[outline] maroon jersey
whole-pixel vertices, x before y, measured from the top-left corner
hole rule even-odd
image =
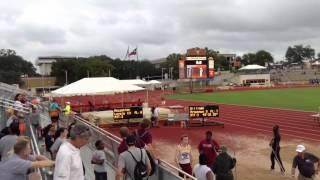
[[[211,140],[211,142],[206,140],[202,140],[204,141],[201,141],[198,147],[199,152],[205,154],[207,158],[207,164],[210,168],[212,166],[215,161],[215,160],[217,156],[217,152],[220,148],[218,143],[214,140]]]

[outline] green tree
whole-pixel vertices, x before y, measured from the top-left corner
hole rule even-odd
[[[242,58],[242,62],[241,63],[245,65],[253,64],[254,63],[256,58],[256,54],[254,53],[246,53],[248,54],[244,54]]]
[[[259,64],[257,65],[265,66],[265,63],[272,63],[274,60],[271,54],[268,52],[264,50],[258,50],[260,51],[256,52],[254,65],[255,64]]]
[[[260,50],[255,53],[250,53],[244,54],[242,58],[242,62],[241,63],[245,65],[253,64],[257,64],[263,66],[265,66],[265,63],[272,63],[274,60],[271,54],[271,53],[268,52],[264,50]]]
[[[303,45],[294,45],[293,47],[289,46],[286,52],[286,58],[288,61],[288,63],[297,63],[301,64],[303,60],[309,60],[314,59],[315,55],[315,50],[308,45],[304,47]]]
[[[21,57],[22,56],[17,55],[15,51],[10,49],[1,49],[0,52],[0,81],[5,83],[12,84],[21,84],[21,76],[24,75],[31,76],[35,76],[37,75],[36,70],[32,63],[25,60]]]
[[[170,69],[172,69],[173,80],[174,79],[178,79],[179,77],[179,68],[178,63],[180,62],[178,62],[181,56],[181,54],[176,53],[172,53],[167,56],[165,64],[162,65],[163,68],[166,68],[166,72],[170,72]]]
[[[320,59],[320,53],[317,54],[318,59]]]

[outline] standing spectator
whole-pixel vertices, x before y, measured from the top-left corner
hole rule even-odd
[[[225,146],[221,146],[221,152],[217,157],[213,167],[213,171],[216,176],[216,180],[232,180],[234,179],[232,171],[236,164],[236,159],[232,158],[227,152],[227,147]]]
[[[14,155],[13,155],[6,161],[2,163],[0,163],[0,174],[1,180],[26,180],[27,176],[31,169],[46,167],[50,167],[54,165],[54,162],[50,160],[43,156],[31,156],[30,153],[31,153],[30,142],[28,139],[22,139],[17,142],[14,146]]]
[[[198,146],[199,153],[202,153],[206,155],[207,159],[207,166],[211,168],[212,168],[213,165],[217,155],[217,151],[220,149],[219,145],[212,137],[212,133],[211,131],[207,131],[206,134],[206,139],[202,140]]]
[[[292,171],[291,175],[293,179],[295,176],[295,170],[298,165],[299,173],[298,180],[314,180],[316,174],[318,174],[320,169],[320,161],[318,157],[310,153],[305,152],[306,148],[302,145],[298,145],[296,149],[297,154],[298,153],[294,158],[292,167]],[[315,170],[315,164],[317,164],[317,170]]]
[[[140,125],[140,128],[134,131],[133,134],[134,135],[135,135],[137,140],[136,141],[136,147],[140,148],[144,148],[146,146],[151,146],[152,142],[152,136],[150,132],[148,130],[150,127],[150,121],[147,119],[143,119],[143,120]]]
[[[18,94],[20,93],[16,94],[15,98],[14,99],[15,102],[14,105],[17,110],[22,110],[23,108],[23,104],[22,100],[23,102],[23,98],[22,94]]]
[[[155,172],[156,168],[155,159],[158,159],[152,146],[152,136],[150,132],[148,130],[150,127],[150,120],[146,119],[144,119],[140,125],[140,129],[137,130],[133,132],[134,137],[135,135],[136,141],[136,147],[140,148],[144,148],[146,150],[148,157],[150,161],[151,168],[150,175],[151,175]]]
[[[19,123],[11,123],[10,127],[9,128],[9,134],[0,139],[0,149],[1,161],[3,162],[7,160],[10,155],[9,153],[13,148],[17,141],[18,137],[20,133],[19,128]]]
[[[66,114],[66,116],[69,115],[71,112],[71,103],[70,102],[66,102],[66,104],[63,110],[65,116]]]
[[[215,177],[212,171],[207,165],[208,164],[206,155],[202,153],[200,153],[199,158],[199,164],[195,165],[193,172],[194,176],[198,179],[196,180],[215,180]]]
[[[120,135],[122,139],[122,140],[119,146],[118,147],[118,153],[121,154],[123,152],[128,150],[128,147],[126,143],[126,139],[129,134],[129,129],[126,127],[121,127],[120,130]]]
[[[280,144],[281,138],[279,130],[279,126],[277,125],[276,124],[273,128],[273,137],[269,145],[272,149],[270,159],[271,157],[271,171],[274,171],[275,165],[275,160],[277,160],[278,161],[280,165],[280,169],[283,174],[285,171],[284,167],[281,160],[280,153]]]
[[[41,128],[40,125],[40,112],[39,108],[35,105],[33,105],[31,106],[32,110],[32,113],[30,115],[30,120],[35,132],[36,132],[37,137],[40,137]]]
[[[46,131],[48,132],[44,132],[45,141],[46,151],[49,152],[52,158],[53,159],[54,159],[53,157],[53,153],[51,152],[51,148],[54,142],[54,137],[56,132],[56,128],[54,124],[50,124],[46,127]]]
[[[151,109],[151,115],[152,127],[159,127],[158,120],[159,122],[159,108],[157,106],[153,106]]]
[[[177,147],[177,149],[175,155],[175,161],[181,168],[184,172],[190,174],[188,175],[192,175],[192,158],[191,147],[189,143],[189,139],[187,135],[183,135],[180,140],[180,144]],[[180,178],[185,176],[181,173],[179,173]]]
[[[145,150],[146,149],[142,149],[135,147],[135,144],[136,138],[134,135],[130,135],[126,138],[126,142],[128,146],[128,150],[120,154],[118,163],[118,167],[116,173],[116,180],[122,180],[123,178],[124,173],[126,175],[124,180],[133,180],[138,179],[137,176],[137,172],[140,173],[141,177],[145,178],[145,180],[148,176],[150,172],[151,168],[150,164],[149,159]]]
[[[106,156],[104,150],[104,144],[101,140],[97,140],[95,144],[96,149],[97,149],[93,154],[92,158],[91,163],[94,164],[94,168],[95,180],[107,180],[106,162]]]
[[[55,133],[54,137],[55,141],[54,142],[50,148],[50,153],[51,151],[53,158],[51,159],[55,159],[57,153],[60,147],[63,143],[67,141],[67,134],[68,132],[66,128],[59,128]]]
[[[61,109],[55,99],[53,99],[49,104],[49,114],[51,118],[52,123],[53,122],[57,122],[58,123],[59,118],[59,114]]]
[[[77,124],[71,129],[70,134],[70,141],[63,143],[60,147],[56,157],[56,164],[54,172],[54,180],[84,180],[84,170],[81,157],[80,154],[80,148],[88,143],[91,136],[91,132],[90,132],[89,128],[83,125]]]

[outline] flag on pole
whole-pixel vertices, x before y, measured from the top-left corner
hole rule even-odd
[[[133,51],[128,54],[128,57],[135,55],[137,55],[137,49],[136,47]]]

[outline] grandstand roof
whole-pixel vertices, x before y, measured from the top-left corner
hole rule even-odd
[[[253,70],[266,69],[266,67],[254,64],[252,65],[248,65],[241,68],[238,70]]]
[[[143,88],[123,82],[122,81],[115,78],[109,77],[99,77],[97,78],[84,78],[68,85],[51,92],[51,95],[55,97],[64,96],[72,96],[93,95],[97,95],[112,94],[128,92],[133,92],[143,90],[145,89]]]

